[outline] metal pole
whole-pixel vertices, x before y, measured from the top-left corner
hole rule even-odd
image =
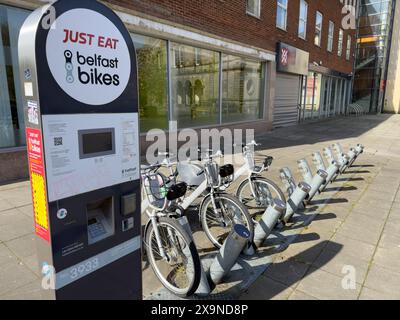
[[[279,199],[274,199],[273,204],[269,206],[258,223],[255,228],[254,235],[254,243],[256,247],[260,247],[268,236],[269,236],[275,226],[286,210],[286,204]]]
[[[322,156],[320,152],[316,152],[312,154],[313,162],[317,170],[324,170],[326,171],[327,169],[323,160]]]
[[[340,167],[340,165],[335,161],[333,161],[331,165],[328,167],[327,171],[326,171],[328,175],[326,179],[326,183],[321,186],[320,191],[321,192],[323,192],[325,190],[329,183],[333,182],[339,171]]]
[[[325,183],[328,176],[328,174],[327,172],[322,170],[318,170],[316,175],[315,175],[311,184],[311,189],[309,193],[308,202],[310,202],[314,197],[319,190],[321,186]]]
[[[235,264],[240,254],[249,240],[250,238],[250,232],[245,226],[241,225],[235,225],[232,231],[228,236],[216,257],[214,259],[210,267],[209,274],[209,279],[211,280],[212,284],[216,285],[220,283],[225,275],[230,271]]]
[[[298,211],[299,207],[299,205],[303,203],[304,200],[306,200],[311,189],[310,185],[304,182],[301,182],[291,196],[287,202],[286,211],[286,212],[283,219],[282,219],[284,223],[286,223],[290,220],[294,213]]]
[[[306,159],[302,159],[297,161],[298,165],[298,168],[300,172],[303,176],[305,182],[309,184],[311,184],[313,179],[313,175],[310,167]]]

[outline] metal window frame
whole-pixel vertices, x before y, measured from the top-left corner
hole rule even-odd
[[[300,0],[299,17],[298,36],[300,38],[304,40],[306,40],[307,36],[307,30],[308,12],[308,2],[304,0]],[[303,22],[304,24],[304,37],[300,35],[300,23]],[[302,20],[301,12],[301,8],[304,3],[305,7],[305,16]]]
[[[287,25],[288,7],[288,0],[284,0],[286,1],[286,5],[285,6],[280,3],[279,0],[277,0],[277,14],[276,27],[285,31],[287,31]],[[285,13],[285,20],[284,27],[278,25],[278,11],[280,7]]]

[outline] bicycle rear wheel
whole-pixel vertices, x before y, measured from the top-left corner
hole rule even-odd
[[[158,219],[157,228],[161,239],[162,247],[165,253],[165,258],[160,252],[155,231],[151,223],[145,234],[145,246],[148,259],[151,266],[155,274],[165,288],[174,294],[181,297],[188,297],[194,294],[199,285],[201,276],[201,262],[195,244],[191,238],[179,223],[174,219],[162,217]]]

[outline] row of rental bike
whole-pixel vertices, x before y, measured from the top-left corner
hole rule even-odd
[[[272,164],[273,158],[269,156],[261,156],[261,161],[256,161],[255,149],[259,144],[253,141],[241,146],[244,164],[236,170],[231,164],[219,165],[223,152],[209,149],[199,149],[197,159],[193,160],[177,161],[175,156],[168,152],[159,153],[158,157],[162,160],[155,164],[141,166],[142,191],[142,214],[146,214],[147,222],[144,231],[143,239],[146,257],[155,274],[165,288],[175,295],[182,297],[188,297],[193,295],[199,287],[203,272],[200,257],[193,238],[191,228],[187,222],[186,213],[197,212],[201,227],[209,241],[219,250],[237,225],[243,226],[249,231],[247,247],[248,252],[254,245],[254,236],[255,230],[260,223],[250,212],[265,212],[277,202],[286,204],[285,194],[276,183],[262,175]],[[235,192],[228,193],[228,188],[235,182]],[[282,214],[281,224],[288,223]]]

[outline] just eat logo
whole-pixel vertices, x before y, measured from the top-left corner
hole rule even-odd
[[[93,34],[84,33],[84,32],[75,31],[68,29],[64,29],[65,37],[62,43],[77,43],[85,45],[85,44],[91,46],[96,46],[102,48],[107,48],[116,50],[119,40],[113,38],[102,36],[97,36]]]

